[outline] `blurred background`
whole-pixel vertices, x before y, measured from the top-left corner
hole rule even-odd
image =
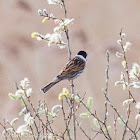
[[[54,76],[56,76],[68,59],[67,53],[67,49],[60,49],[56,46],[48,47],[46,42],[30,38],[32,32],[38,32],[42,34],[51,33],[54,26],[56,25],[52,21],[42,24],[42,18],[37,13],[38,9],[47,9],[49,13],[53,13],[57,17],[64,17],[63,9],[58,6],[48,5],[46,0],[1,0],[0,3],[0,74],[0,92],[1,96],[0,101],[0,122],[4,118],[9,121],[18,116],[18,113],[21,109],[20,103],[9,99],[8,94],[10,92],[15,93],[16,89],[14,83],[15,82],[19,83],[24,77],[29,77],[33,90],[32,101],[36,105],[39,99],[48,103],[50,108],[56,104],[61,104],[58,99],[58,95],[61,91],[63,87],[70,89],[68,81],[64,81],[58,84],[50,90],[48,94],[44,95],[40,92],[40,88],[52,80]],[[110,98],[114,104],[125,118],[125,114],[126,108],[121,106],[123,101],[129,97],[126,91],[122,91],[122,87],[115,87],[114,84],[117,80],[120,80],[120,71],[123,71],[120,59],[116,58],[115,53],[121,50],[116,42],[119,38],[120,29],[123,27],[123,32],[127,34],[126,40],[131,42],[132,44],[131,50],[127,54],[130,69],[134,61],[140,63],[140,57],[139,53],[140,49],[140,33],[139,29],[140,25],[140,7],[139,9],[140,1],[136,0],[129,0],[125,1],[119,0],[115,1],[89,0],[88,1],[82,0],[70,0],[65,2],[68,13],[68,17],[75,19],[74,23],[70,28],[70,40],[72,55],[73,57],[80,50],[85,50],[88,54],[88,63],[85,71],[82,76],[74,80],[75,90],[82,96],[86,91],[86,98],[92,96],[94,100],[94,110],[96,110],[98,115],[102,118],[104,111],[104,96],[101,89],[105,86],[105,74],[106,60],[105,56],[106,50],[110,50],[110,80],[109,84],[110,94]],[[85,119],[80,119],[83,121],[83,125],[87,130],[89,135],[93,135],[94,133],[90,131],[90,127],[93,126],[92,122]],[[112,128],[111,133],[114,134],[113,121],[114,115],[111,115],[109,124]],[[56,122],[56,128],[61,132],[63,129],[61,122]],[[133,90],[133,94],[138,101],[139,98],[139,90]],[[123,127],[118,125],[118,134]],[[103,139],[105,138],[99,135],[96,139]],[[133,119],[131,126],[133,126],[135,120]],[[79,135],[83,135],[78,129]],[[116,138],[121,139],[120,134]],[[85,140],[81,136],[80,140]],[[115,114],[111,108],[110,111]],[[78,112],[82,113],[82,110]],[[132,115],[134,118],[135,114]]]

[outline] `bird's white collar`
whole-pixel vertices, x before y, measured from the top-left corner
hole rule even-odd
[[[81,55],[75,55],[80,58],[84,61],[86,62],[88,60]]]

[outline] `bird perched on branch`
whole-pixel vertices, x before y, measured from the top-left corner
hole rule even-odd
[[[83,74],[87,61],[87,53],[84,51],[79,51],[75,57],[67,62],[64,66],[62,70],[60,72],[51,82],[41,89],[43,92],[44,93],[45,93],[52,87],[59,82],[63,80],[72,80],[78,77],[78,75],[79,77],[82,72]]]

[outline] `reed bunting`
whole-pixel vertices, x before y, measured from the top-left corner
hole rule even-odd
[[[87,58],[87,53],[84,51],[79,51],[75,57],[66,63],[62,70],[60,72],[52,81],[53,82],[51,82],[41,89],[43,92],[44,93],[45,93],[52,87],[59,82],[63,80],[72,80],[78,77],[78,75],[79,77],[82,72],[83,74],[87,61],[86,56]]]

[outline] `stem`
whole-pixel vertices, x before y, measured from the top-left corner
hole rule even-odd
[[[74,87],[73,80],[71,80],[71,93],[73,98],[72,103],[72,107],[73,121],[73,140],[76,140],[76,123],[75,110],[74,97],[75,99]],[[67,27],[65,30],[65,32],[68,44],[68,59],[71,60],[71,50],[70,46],[69,31]],[[67,12],[64,0],[60,0],[62,1],[65,14],[65,18],[67,18]]]

